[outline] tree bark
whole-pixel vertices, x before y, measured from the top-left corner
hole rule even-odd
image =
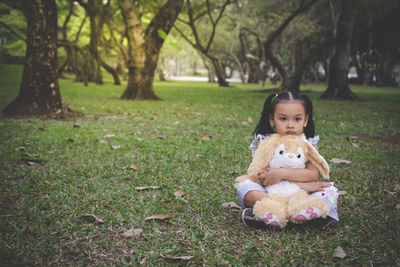
[[[63,106],[58,81],[57,50],[57,8],[54,0],[34,0],[29,1],[15,1],[15,3],[20,3],[19,9],[21,9],[27,21],[27,43],[24,68],[19,94],[14,100],[3,109],[3,113],[7,116],[21,116],[44,115],[63,111]]]
[[[348,77],[350,54],[350,49],[354,22],[355,4],[355,0],[341,0],[341,12],[339,16],[335,41],[335,52],[329,66],[329,76],[328,87],[321,97],[321,99],[332,99],[351,100],[355,100],[358,98],[350,89],[348,83]]]
[[[140,19],[138,15],[139,13],[133,0],[123,0],[121,4],[121,9],[126,27],[126,33],[128,41],[128,56],[129,60],[128,67],[128,84],[126,89],[121,97],[122,99],[139,100],[159,100],[153,89],[153,83],[155,71],[160,50],[165,40],[160,37],[159,31],[163,31],[164,33],[168,34],[174,23],[183,5],[183,0],[169,0],[154,17],[144,32],[143,32]]]

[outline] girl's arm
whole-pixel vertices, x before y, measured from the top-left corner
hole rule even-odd
[[[267,186],[275,184],[283,180],[302,183],[309,182],[314,182],[318,181],[319,176],[319,172],[317,168],[313,166],[311,162],[307,162],[305,169],[295,169],[281,168],[277,169],[273,168],[265,168],[258,174],[258,178],[261,180],[263,185]]]

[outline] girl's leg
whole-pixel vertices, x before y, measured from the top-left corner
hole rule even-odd
[[[267,197],[267,193],[263,191],[249,191],[244,197],[244,203],[245,207],[250,208],[252,208],[256,202],[262,199]]]

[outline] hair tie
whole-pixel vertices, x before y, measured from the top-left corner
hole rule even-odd
[[[271,101],[271,103],[278,97],[278,93],[276,93],[275,96],[274,95]]]

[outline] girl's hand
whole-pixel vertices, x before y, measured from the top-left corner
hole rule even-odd
[[[313,192],[324,191],[325,189],[326,188],[332,186],[332,184],[328,182],[307,182],[303,183],[295,183],[304,190],[311,193]]]
[[[280,169],[266,167],[262,169],[260,173],[258,173],[258,178],[262,185],[263,184],[265,186],[269,186],[280,182],[282,177],[283,176],[279,174],[279,171]]]

